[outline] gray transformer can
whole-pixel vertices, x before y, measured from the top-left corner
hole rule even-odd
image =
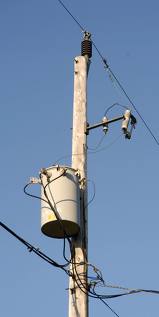
[[[50,237],[55,238],[62,238],[74,236],[79,233],[80,227],[80,193],[79,178],[76,172],[73,168],[64,166],[51,166],[53,167],[46,168],[45,172],[41,172],[41,179],[42,183],[41,190],[41,229],[44,234]]]

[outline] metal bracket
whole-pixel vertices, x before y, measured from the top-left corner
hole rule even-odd
[[[103,126],[103,129],[107,124],[107,126],[111,123],[121,120],[125,117],[122,115],[122,116],[115,118],[114,118],[110,120],[105,121],[104,119],[102,122],[101,122],[91,126],[87,123],[85,132],[88,136],[90,130]]]

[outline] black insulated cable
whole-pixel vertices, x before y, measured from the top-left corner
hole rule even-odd
[[[0,222],[0,226],[3,228],[18,240],[28,248],[29,252],[32,252],[39,256],[42,259],[52,265],[63,270],[64,270],[67,275],[70,275],[68,270],[67,270],[61,265],[48,256],[37,248],[28,242],[23,238],[17,234],[17,233],[12,230],[7,226],[4,223]]]

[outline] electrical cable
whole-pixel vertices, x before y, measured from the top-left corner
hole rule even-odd
[[[73,257],[72,252],[71,252],[71,259],[70,261],[66,259],[65,254],[64,256],[68,263],[72,265],[72,270],[74,278],[76,275],[77,277],[75,280],[79,288],[83,291],[83,289],[81,288],[81,284],[87,294],[87,288],[86,288],[81,280],[81,279],[78,274],[76,267],[77,263],[79,265],[87,265],[84,263],[80,264],[73,261]],[[49,205],[55,214],[56,218],[60,221],[61,221],[61,219],[58,213],[56,215],[56,211],[50,200],[46,191],[46,185],[44,185],[41,174],[40,175],[41,183],[43,187],[44,193],[45,196],[47,200]],[[97,296],[92,293],[91,295],[91,293],[88,295],[94,298],[98,298],[98,294]],[[64,236],[65,234],[67,239],[68,238],[62,223],[61,224],[62,225],[64,232]],[[72,247],[71,243],[69,243],[70,247],[70,252],[71,250],[72,251]],[[47,185],[49,189],[49,184],[47,184]],[[65,240],[64,238],[64,242],[65,244]],[[59,175],[61,176],[64,174]],[[80,285],[79,283],[80,281]],[[49,182],[49,179],[48,180]]]
[[[85,32],[85,30],[79,22],[68,9],[61,0],[57,0],[61,5],[67,12],[72,18],[82,31],[83,32]]]
[[[114,103],[105,110],[104,115],[105,117],[109,111],[116,106],[122,107],[123,108],[127,110],[129,108],[127,107],[125,106],[120,104],[118,102]],[[129,110],[130,110],[131,109],[129,109]]]
[[[62,173],[56,177],[51,180],[50,179],[48,176],[48,181],[44,187],[45,187],[46,190],[46,187],[56,180],[62,177],[62,175],[63,177],[66,172],[66,170],[67,169],[63,168]],[[47,172],[48,171],[44,169],[46,172],[47,174]],[[47,175],[46,173],[46,177]],[[43,174],[45,175],[44,173]]]
[[[101,271],[92,265],[89,266],[92,266],[94,271],[97,275],[97,279],[96,277],[97,282],[94,282],[94,279],[93,282],[89,284],[91,285],[92,283],[93,290],[93,294],[98,295],[100,298],[105,299],[121,297],[122,296],[135,294],[140,293],[150,293],[159,295],[159,291],[158,290],[144,289],[136,289],[128,288],[121,286],[113,285],[105,283],[104,279],[103,279]],[[104,295],[98,294],[95,292],[95,288],[100,282],[100,286],[102,286],[104,287],[118,289],[128,291],[126,292],[117,294],[109,295]]]
[[[151,293],[159,294],[159,292],[158,291],[146,290],[133,290],[126,293],[111,295],[101,295],[96,293],[95,290],[95,284],[92,292],[90,287],[90,289],[89,289],[84,285],[76,269],[76,264],[78,263],[74,263],[73,260],[72,251],[71,253],[71,261],[69,260],[67,264],[72,264],[73,273],[73,277],[70,271],[65,270],[64,267],[56,263],[56,267],[57,266],[64,270],[69,276],[71,275],[75,280],[78,286],[81,290],[82,291],[90,297],[97,298],[95,299],[99,299],[117,316],[118,316],[110,307],[104,300],[104,299],[108,299],[118,297],[135,293],[143,292],[143,291]],[[41,183],[43,187],[44,191],[44,194],[47,200],[43,200],[48,203],[51,209],[55,214],[58,220],[61,221],[60,217],[57,211],[57,215],[56,213],[55,207],[54,207],[49,199],[46,189],[47,185],[49,188],[49,183],[44,185],[42,178],[40,173],[40,175]],[[98,278],[103,282],[103,280],[102,275],[97,274]],[[37,255],[37,248],[35,251],[32,245],[30,249],[32,251],[34,251]],[[46,257],[44,257],[43,253],[38,254],[38,255],[46,260]],[[42,199],[37,196],[32,195],[27,193],[30,196],[40,199]],[[67,239],[68,238],[66,233],[62,223],[62,227],[64,231],[64,236],[65,234]],[[73,248],[72,245],[68,239],[70,247],[70,252]],[[30,183],[25,186],[24,191],[26,194],[26,186],[30,185]],[[86,265],[86,263],[81,263],[78,265]],[[47,259],[47,263],[49,261],[50,264],[50,260],[48,257]],[[58,177],[56,179],[62,176],[63,174],[63,173]],[[56,180],[54,179],[49,182]],[[64,242],[65,244],[65,240],[64,238]],[[54,261],[54,265],[55,267],[55,263]],[[51,263],[52,265],[52,260]]]
[[[92,197],[88,202],[85,207],[85,208],[89,208],[87,207],[92,203],[95,198],[96,192],[95,182],[89,179],[86,181],[92,183],[93,187],[93,193]]]
[[[51,259],[47,257],[42,253],[40,251],[36,249],[35,250],[33,246],[28,246],[28,244],[27,243],[27,247],[29,247],[30,251],[33,251],[43,259],[51,264],[52,264],[57,267],[59,267],[65,271],[67,275],[72,276],[73,280],[74,279],[81,291],[88,295],[90,297],[98,299],[104,303],[116,316],[118,316],[114,310],[105,302],[105,299],[110,299],[119,297],[145,291],[145,292],[159,294],[159,292],[158,291],[148,290],[132,290],[128,292],[112,295],[104,295],[98,294],[95,290],[96,285],[95,283],[93,289],[86,287],[77,271],[76,266],[77,263],[74,263],[73,258],[72,250],[73,250],[72,242],[69,241],[70,250],[71,254],[71,260],[68,260],[65,255],[65,251],[64,251],[63,252],[64,257],[67,261],[67,265],[60,265],[55,262],[56,261],[52,262],[52,259]],[[41,184],[43,187],[46,200],[44,198],[44,202],[47,202],[50,206],[51,210],[54,212],[57,217],[59,221],[61,220],[58,214],[56,214],[55,208],[50,201],[46,191],[47,185],[50,190],[48,183],[44,185],[43,182],[41,175],[40,174]],[[104,283],[103,278],[101,272],[92,265],[88,264],[93,267],[95,272],[96,272],[98,279],[103,283]],[[64,270],[64,266],[68,266],[68,264],[72,264],[72,270],[73,274],[69,271],[65,269]],[[85,263],[78,263],[78,265],[88,265]],[[62,173],[58,178],[63,176],[65,174],[63,173]],[[26,193],[30,196],[33,197],[35,196],[33,195],[29,193],[30,194]],[[64,240],[64,250],[65,250],[65,238]],[[35,197],[36,198],[41,199],[40,197],[36,196]],[[26,187],[25,185],[25,189],[24,192],[26,192]],[[49,182],[56,180],[54,179]],[[30,183],[26,185],[28,186]],[[54,202],[53,198],[52,199]]]
[[[31,186],[29,185],[34,185],[32,184],[34,183],[30,182],[26,184],[23,189],[24,192],[27,196],[38,199],[38,200],[43,201],[46,203],[47,203],[47,200],[44,199],[40,197],[33,194],[30,194],[30,193],[26,191],[27,187]]]
[[[92,43],[94,47],[101,59],[103,64],[104,64],[104,69],[110,73],[111,75],[115,80],[117,84],[123,93],[134,109],[149,132],[152,138],[153,138],[157,145],[159,145],[159,141],[156,137],[147,123],[143,117],[140,113],[130,97],[129,96],[121,83],[117,77],[108,64],[106,59],[104,57],[101,52],[98,48],[94,41],[92,39]],[[83,32],[85,32],[85,30],[82,26],[70,11],[64,4],[61,0],[58,0],[58,1],[63,7],[66,11],[71,17],[74,21],[79,27],[82,31]]]
[[[104,282],[103,285],[103,287],[111,288],[116,289],[124,290],[128,292],[125,293],[117,294],[114,296],[118,297],[118,294],[120,297],[120,295],[124,296],[125,295],[141,293],[141,292],[144,293],[150,293],[159,295],[159,291],[158,290],[144,289],[138,289],[128,288],[120,286],[115,285],[111,285]]]
[[[104,134],[100,139],[96,146],[92,148],[91,147],[87,147],[88,150],[91,151],[95,151],[100,147],[103,142],[105,138],[106,134]]]
[[[17,233],[12,230],[2,222],[0,222],[0,226],[2,227],[13,236],[23,244],[29,249],[29,252],[33,252],[37,255],[42,259],[52,265],[63,270],[66,274],[70,276],[70,272],[51,258],[46,255],[46,254],[39,250],[40,249],[33,246],[33,245],[28,242],[23,238],[17,234]]]
[[[98,299],[103,302],[112,313],[118,317],[120,317],[107,303],[104,299],[100,298],[100,296],[96,294],[94,294],[91,292],[90,291],[90,290],[85,287],[85,286],[81,281],[79,277],[79,275],[76,269],[76,268],[75,266],[76,275],[77,275],[79,280],[80,280],[81,285],[79,284],[77,279],[75,279],[75,280],[77,284],[77,285],[81,291],[89,297]],[[75,276],[74,272],[73,275],[74,276]],[[82,288],[81,286],[82,284]],[[84,291],[83,289],[84,287]]]
[[[49,203],[49,201],[41,197],[31,194],[26,191],[26,188],[30,185],[34,185],[32,184],[34,183],[30,182],[26,185],[25,185],[24,189],[24,193],[30,197],[38,199],[41,201],[45,201],[44,202],[50,205],[51,210],[55,213],[56,213],[55,217],[56,216],[57,217],[57,213],[59,212],[54,212],[55,210],[54,205],[53,207],[51,203]],[[61,266],[65,267],[69,266],[67,265],[71,263],[70,262],[64,255],[64,259],[65,259],[67,263],[61,265]],[[59,175],[61,176],[54,178],[56,179],[51,180],[53,181],[62,176],[64,174]],[[63,251],[65,248],[65,242],[64,240],[64,244]],[[70,246],[71,244],[70,239],[69,241]],[[72,252],[71,250],[71,246],[70,247],[70,252]],[[45,186],[46,187],[48,184],[45,185]],[[62,226],[63,228],[63,224],[61,224]],[[60,222],[59,218],[58,219]]]
[[[103,304],[107,306],[107,308],[109,308],[113,314],[117,316],[117,317],[121,317],[107,304],[107,302],[101,298],[100,299],[100,300]]]
[[[117,297],[127,295],[133,294],[141,292],[157,294],[159,294],[159,291],[155,290],[139,289],[131,289],[125,288],[120,286],[106,285],[108,287],[126,289],[130,291],[127,293],[118,294],[112,295],[100,295],[95,292],[95,289],[93,292],[86,287],[81,280],[81,279],[77,271],[75,264],[73,262],[73,276],[72,273],[68,270],[67,270],[45,254],[38,249],[40,248],[36,248],[31,244],[25,240],[20,236],[3,223],[1,222],[0,221],[0,225],[8,232],[17,239],[29,249],[29,252],[33,252],[46,262],[56,267],[61,269],[69,276],[76,279],[75,280],[76,282],[81,291],[88,295],[90,297],[98,299],[106,305],[115,315],[119,317],[119,316],[107,303],[104,299],[108,299]],[[100,278],[103,283],[102,273],[98,274],[99,270],[98,269],[94,270],[97,274],[98,278]],[[95,268],[93,265],[89,264],[87,265]],[[75,276],[74,271],[76,272],[77,278],[75,278]],[[80,285],[79,283],[80,280]]]
[[[52,259],[42,252],[37,248],[36,248],[28,242],[18,235],[12,230],[7,226],[4,223],[0,222],[0,225],[7,231],[22,243],[28,248],[30,252],[33,252],[41,258],[50,264],[63,270],[64,270],[66,274],[70,276],[70,272],[65,269],[64,268],[64,267],[60,265]]]
[[[120,286],[113,285],[107,284],[105,282],[102,276],[102,274],[100,270],[95,267],[95,266],[91,264],[87,264],[87,266],[91,266],[98,277],[92,279],[94,280],[90,282],[89,285],[90,285],[89,289],[87,289],[88,292],[95,296],[95,298],[104,299],[111,299],[123,296],[135,294],[140,293],[150,293],[159,295],[159,291],[158,290],[144,289],[132,289]],[[127,292],[117,294],[107,295],[98,294],[95,290],[96,285],[100,283],[99,282],[103,284],[103,286],[107,287],[116,288],[123,290],[127,290]],[[94,281],[96,278],[97,282],[94,282]],[[79,276],[78,274],[78,277],[80,280]],[[92,290],[91,292],[91,288],[92,286]],[[92,295],[91,297],[93,297]],[[100,285],[101,287],[101,284]]]
[[[82,281],[80,275],[77,271],[76,266],[74,267],[73,268],[75,272],[74,274],[73,272],[73,276],[77,275],[77,277],[78,279],[75,279],[76,282],[78,286],[81,290],[82,291],[86,294],[88,294],[88,296],[94,298],[99,299],[101,295],[100,295],[96,293],[91,291],[90,288],[85,286]],[[79,279],[80,284],[79,285],[77,281],[78,281]],[[108,298],[110,298],[109,296]]]
[[[92,154],[90,155],[105,151],[106,150],[112,146],[118,141],[119,141],[119,139],[123,136],[121,134],[118,136],[111,142],[107,145],[98,149],[98,150],[90,152],[87,153],[90,154]]]
[[[156,143],[158,145],[159,145],[159,141],[158,140],[147,123],[146,122],[145,120],[140,113],[130,97],[129,96],[123,86],[114,73],[110,67],[108,65],[108,68],[111,74],[117,83],[123,93],[134,109],[138,115],[148,131],[149,131],[150,134]]]

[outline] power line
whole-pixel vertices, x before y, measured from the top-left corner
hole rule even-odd
[[[107,307],[115,316],[120,317],[107,303],[104,299],[99,296],[101,295],[99,295],[94,292],[94,293],[88,288],[84,285],[76,269],[76,266],[71,267],[73,268],[73,272],[75,271],[76,274],[78,279],[75,279],[76,282],[78,287],[79,287],[82,292],[88,295],[88,297],[98,299],[104,303]],[[73,275],[75,275],[74,272]]]
[[[104,305],[108,307],[115,316],[120,317],[107,303],[106,301],[101,298],[100,299],[100,300]]]
[[[45,254],[38,249],[40,248],[35,248],[33,245],[28,242],[23,238],[17,234],[17,233],[12,230],[7,226],[4,223],[0,222],[0,226],[1,226],[8,232],[17,239],[29,249],[29,252],[33,252],[41,258],[50,264],[61,269],[65,271],[66,274],[70,276],[70,272],[49,257]],[[101,300],[114,314],[119,317],[113,309],[101,298],[99,298],[99,296],[95,294],[96,295],[91,295],[91,292],[88,293],[90,293],[89,296],[90,297],[96,298]],[[83,292],[87,292],[88,291],[87,288],[82,289],[81,286],[80,287]],[[83,286],[82,282],[78,274],[77,275],[77,276],[79,280],[81,285]],[[76,278],[76,282],[79,286],[77,279]],[[73,262],[74,267],[75,269],[75,266]]]
[[[7,226],[2,222],[0,222],[0,226],[3,228],[18,240],[23,244],[26,246],[29,251],[34,253],[42,259],[52,265],[63,270],[64,270],[67,275],[70,275],[69,271],[65,269],[63,265],[61,265],[48,256],[44,253],[38,248],[37,248],[31,244],[23,238],[20,236],[14,231]]]
[[[98,282],[94,283],[89,282],[91,287],[92,285],[92,291],[90,286],[90,288],[85,287],[82,282],[81,278],[77,272],[76,273],[78,279],[80,283],[90,297],[101,299],[111,299],[124,296],[129,295],[140,293],[150,293],[159,295],[159,291],[157,290],[145,289],[139,288],[141,289],[132,289],[120,286],[107,284],[104,280],[102,276],[102,274],[99,269],[97,269],[94,265],[86,263],[78,263],[78,265],[82,265],[87,264],[87,266],[89,266],[93,267],[94,272],[96,273]],[[100,283],[100,286],[110,288],[125,290],[127,292],[111,295],[99,294],[95,291],[95,287]],[[0,223],[3,227],[17,238],[29,248],[30,250],[36,252],[34,253],[40,252],[40,256],[41,255],[46,257],[46,255],[41,252],[16,234],[10,229],[5,226],[4,224]],[[71,259],[70,261],[66,259],[65,254],[64,257],[68,263],[64,265],[63,266],[58,264],[54,261],[55,266],[62,267],[69,265],[71,263],[74,267],[75,271],[77,269],[73,260],[72,248],[72,244],[70,239],[68,239],[69,244],[71,253]],[[55,209],[52,205],[52,204],[48,198],[48,195],[45,196],[47,200],[43,200],[46,202],[50,205],[50,207],[55,214],[59,222],[61,222],[61,218],[59,217],[58,213],[56,213]],[[89,203],[94,199],[95,193],[95,185],[93,182],[94,186],[94,193],[92,198],[90,202]],[[40,199],[42,198],[29,194],[29,196]],[[48,182],[45,186],[42,184],[43,188],[46,189],[46,186],[50,186]],[[58,178],[65,174],[64,173],[64,172],[58,177]],[[47,257],[47,259],[52,261],[53,260]],[[57,178],[56,178],[51,181],[55,181]],[[64,226],[63,229],[65,231]],[[68,238],[67,236],[66,234],[66,238]],[[63,227],[62,223],[61,224]],[[76,282],[77,284],[77,279]]]
[[[74,256],[72,250],[73,246],[69,239],[69,243],[71,255],[71,260],[69,261],[66,259],[65,254],[65,237],[64,239],[64,244],[63,255],[67,262],[67,265],[72,264],[73,274],[74,277],[73,277],[78,286],[81,290],[84,293],[89,295],[87,296],[94,298],[102,300],[105,305],[117,316],[120,317],[115,312],[104,300],[106,297],[105,295],[104,299],[94,291],[92,292],[88,287],[84,285],[76,269],[76,264],[74,260]],[[58,178],[63,176],[65,171],[63,171],[63,173],[58,177],[53,179],[52,181],[48,179],[48,183],[45,185],[43,184],[42,177],[40,177],[41,182],[37,182],[37,184],[41,184],[43,188],[46,200],[45,202],[47,201],[51,209],[55,214],[58,220],[63,228],[63,229],[65,233],[65,229],[63,226],[61,222],[61,219],[55,209],[56,209],[56,206],[53,206],[46,192],[46,187],[48,186],[49,188],[49,183],[56,180]],[[26,186],[23,188],[25,188],[24,192],[29,196],[40,199],[40,197],[32,195],[33,194],[28,194],[28,192],[26,192]],[[94,194],[90,202],[89,203],[94,199],[95,193],[95,186],[94,189]],[[87,265],[87,263],[78,263],[78,265]],[[46,173],[45,169],[44,168],[41,172]],[[68,275],[70,275],[70,272],[67,272]],[[111,298],[111,294],[110,297],[108,296],[107,298]],[[30,185],[32,183],[30,183],[26,185]],[[53,197],[51,196],[53,201],[54,201]],[[94,267],[93,265],[90,266]],[[99,273],[98,276],[100,276]],[[76,277],[77,275],[77,279]]]
[[[123,86],[114,73],[110,67],[108,65],[108,68],[111,74],[124,94],[128,100],[129,101],[136,112],[147,129],[152,137],[158,146],[159,144],[159,143],[158,139],[157,139],[147,123],[146,122],[145,120],[140,113],[130,97],[129,96]]]
[[[61,0],[58,0],[58,1],[61,5],[67,12],[72,18],[82,31],[83,33],[85,30],[79,22],[73,15],[70,11]]]
[[[64,239],[64,246],[63,255],[67,262],[67,265],[72,264],[73,273],[74,279],[78,286],[81,290],[83,293],[88,294],[89,297],[96,298],[102,300],[107,307],[117,316],[120,317],[115,312],[104,300],[105,299],[100,298],[100,296],[94,292],[91,291],[88,287],[84,285],[76,269],[76,264],[74,260],[74,256],[72,250],[73,246],[71,240],[69,240],[69,243],[71,255],[71,260],[69,261],[66,259],[65,254],[65,237]],[[52,211],[55,213],[56,217],[63,228],[61,229],[63,229],[67,239],[69,239],[68,238],[65,232],[65,229],[62,223],[61,224],[61,219],[58,213],[55,209],[56,209],[56,204],[54,207],[52,204],[46,192],[46,187],[49,186],[50,183],[56,180],[64,175],[65,171],[63,171],[63,173],[58,177],[54,178],[54,179],[49,181],[49,179],[48,178],[48,183],[45,185],[43,184],[42,177],[40,177],[41,182],[38,184],[41,184],[43,188],[45,196],[46,199]],[[94,186],[94,193],[92,199],[87,203],[89,204],[91,203],[95,196],[95,185],[93,182]],[[87,263],[78,263],[78,265],[84,265]],[[34,197],[39,199],[40,199],[40,197],[36,196]],[[33,197],[35,196],[29,194],[29,196]],[[52,194],[51,196],[53,201],[54,201]],[[45,169],[43,169],[44,174],[45,173]],[[24,191],[25,193],[27,192],[25,191]],[[76,277],[77,275],[77,279]]]
[[[94,41],[92,39],[92,43],[94,47],[101,59],[104,66],[105,70],[109,71],[109,72],[112,76],[123,93],[134,109],[143,123],[146,128],[150,134],[152,138],[153,138],[157,145],[159,145],[159,141],[152,131],[151,129],[143,117],[140,113],[132,100],[117,77],[108,64],[106,59],[98,48]],[[80,23],[74,16],[61,0],[58,0],[58,1],[61,5],[71,17],[74,21],[79,27],[82,31],[83,32],[87,31],[82,27],[82,26]]]
[[[83,283],[78,273],[77,274],[75,263],[72,261],[73,268],[76,272],[77,277],[75,281],[81,290],[83,292],[87,292],[89,297],[90,297],[98,299],[102,302],[103,302],[105,306],[110,309],[112,313],[118,317],[120,316],[109,306],[105,300],[106,299],[111,299],[128,295],[140,293],[150,293],[159,295],[159,291],[155,290],[143,289],[132,289],[120,286],[115,286],[108,284],[107,285],[103,279],[102,274],[97,268],[96,268],[91,264],[86,264],[94,268],[94,272],[96,272],[98,281],[94,286],[92,291],[90,287],[86,287]],[[7,226],[2,222],[0,222],[0,226],[2,227],[13,236],[28,248],[29,252],[33,252],[37,255],[42,259],[53,266],[62,269],[69,277],[71,273],[63,266],[59,264],[51,258],[49,257],[38,248],[37,248],[20,236],[14,231]],[[111,295],[103,295],[96,293],[95,288],[95,287],[100,281],[105,287],[116,288],[126,290],[128,292]],[[85,263],[79,263],[79,265],[83,265]]]

